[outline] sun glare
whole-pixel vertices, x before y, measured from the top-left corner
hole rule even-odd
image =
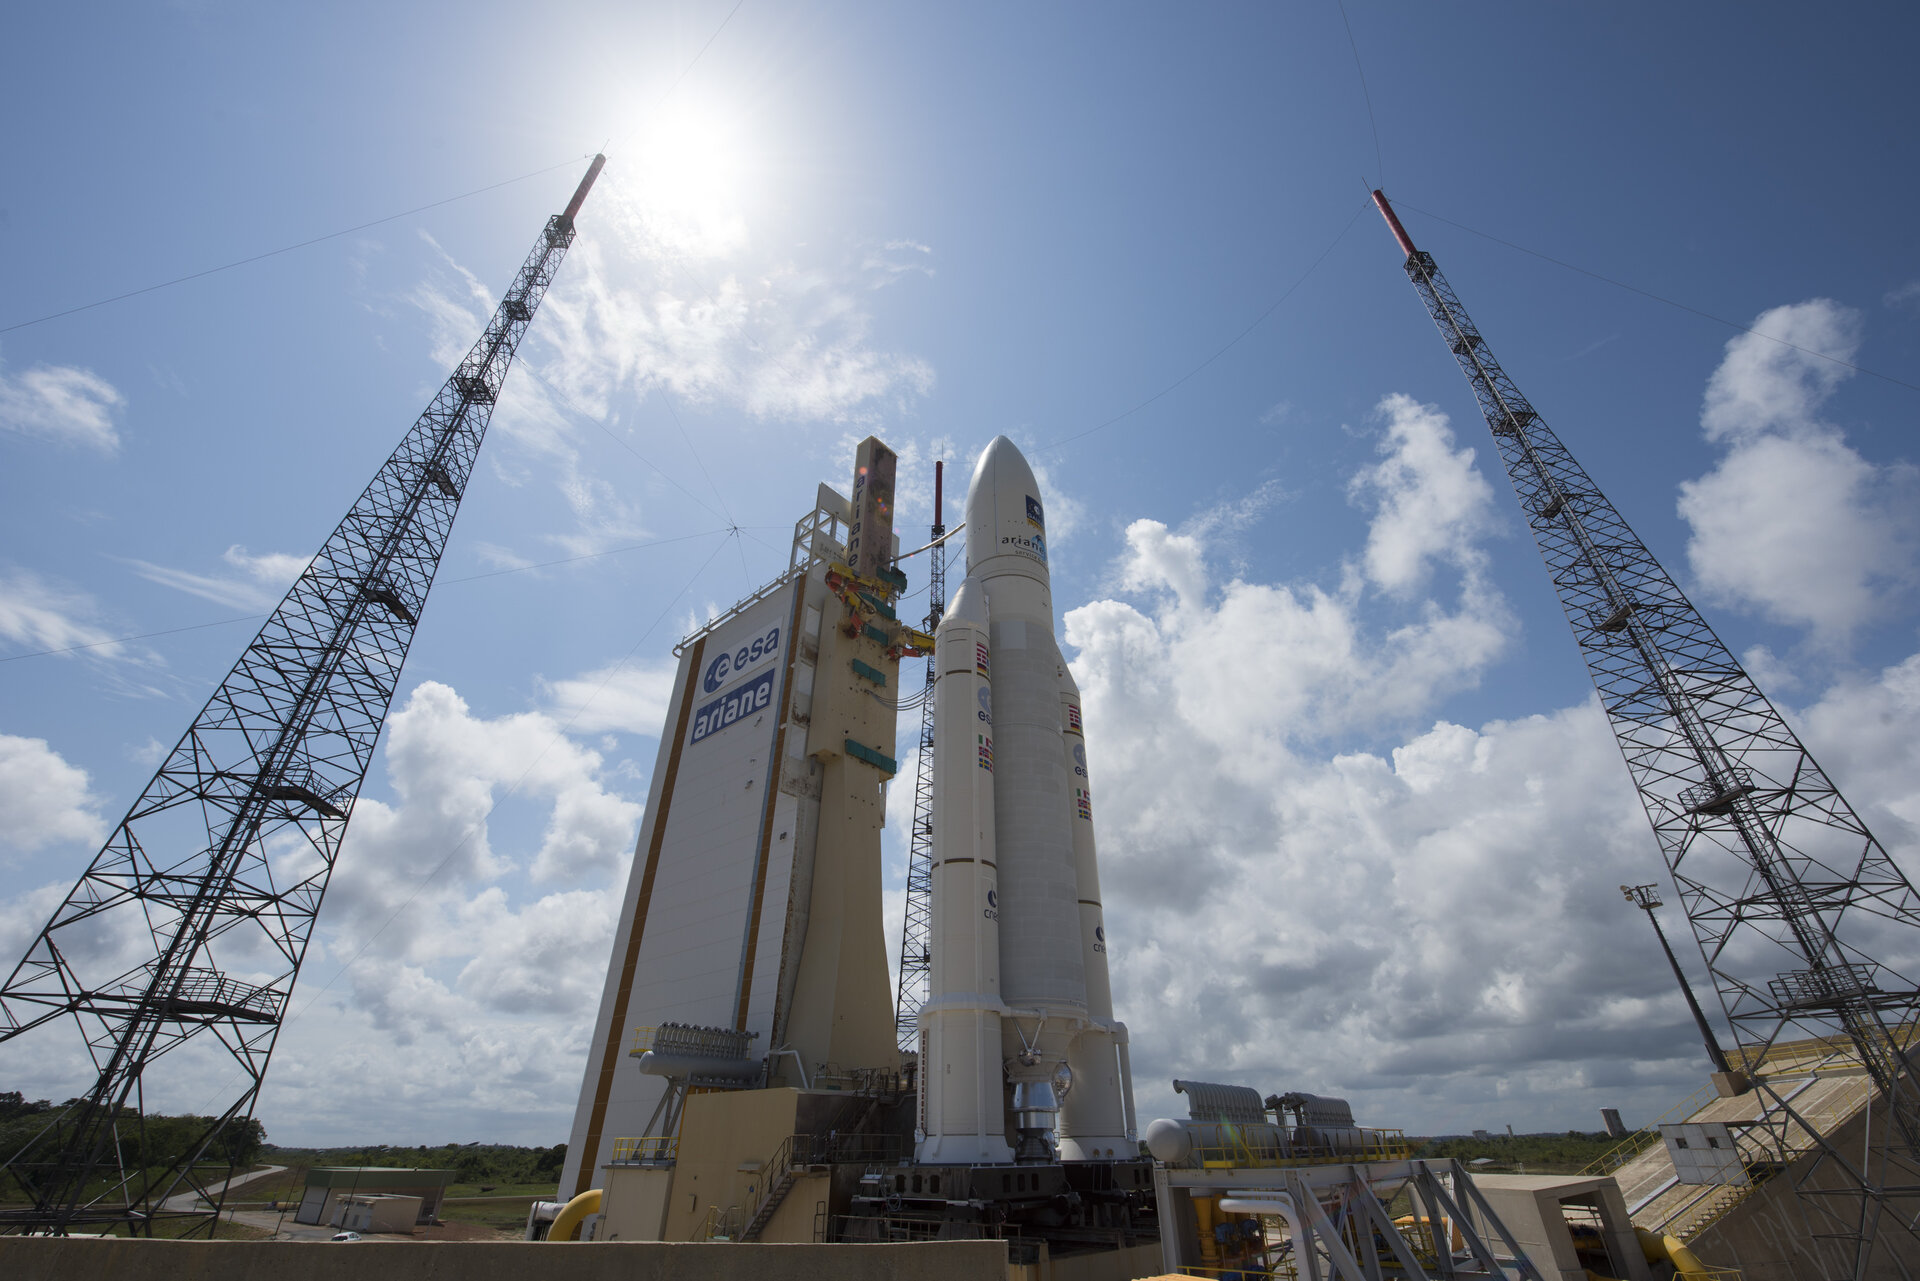
[[[748,200],[753,161],[744,128],[734,115],[713,103],[692,102],[668,109],[638,137],[634,169],[649,203],[695,216],[702,221],[739,214]]]

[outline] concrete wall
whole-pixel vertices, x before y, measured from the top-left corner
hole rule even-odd
[[[1636,1281],[1649,1281],[1650,1274],[1617,1183],[1611,1178],[1584,1178],[1576,1176],[1481,1175],[1474,1178],[1474,1185],[1535,1266],[1550,1280],[1557,1275],[1564,1281],[1583,1281],[1588,1274],[1577,1255],[1565,1211],[1570,1205],[1599,1213],[1606,1251],[1613,1260],[1612,1274]],[[1475,1214],[1475,1228],[1496,1251],[1502,1247],[1497,1234]]]
[[[1162,1275],[1161,1250],[1156,1242],[1126,1249],[1076,1254],[1062,1259],[1053,1259],[1045,1245],[1041,1246],[1041,1256],[1037,1262],[1024,1265],[1008,1265],[1007,1281],[1133,1281]]]
[[[740,1218],[751,1213],[769,1174],[760,1167],[794,1131],[799,1092],[790,1088],[697,1095],[688,1100],[682,1116],[679,1150],[663,1235],[665,1241],[690,1241],[701,1235],[711,1209]]]
[[[607,1166],[602,1169],[602,1216],[595,1239],[601,1241],[657,1241],[662,1239],[662,1230],[673,1179],[673,1167]]]
[[[1810,1223],[1820,1201],[1826,1201],[1835,1214],[1852,1216],[1860,1204],[1851,1197],[1807,1198],[1816,1208],[1804,1207],[1792,1191],[1795,1177],[1805,1176],[1817,1153],[1801,1157],[1790,1171],[1773,1176],[1722,1218],[1687,1243],[1707,1267],[1740,1269],[1744,1281],[1821,1281],[1830,1276],[1851,1275],[1853,1259],[1834,1243],[1816,1244],[1813,1233],[1832,1230],[1832,1225]],[[1882,1215],[1875,1249],[1863,1273],[1869,1281],[1895,1281],[1920,1272],[1920,1237],[1901,1228],[1895,1220],[1903,1205],[1911,1210],[1911,1200],[1890,1199]],[[1842,1152],[1851,1155],[1863,1152],[1866,1115],[1860,1112],[1829,1134],[1829,1140]],[[1811,1171],[1809,1186],[1837,1188],[1848,1182],[1831,1165]],[[1897,1184],[1909,1182],[1898,1169],[1888,1170],[1883,1159],[1876,1157],[1870,1171],[1875,1180]],[[1885,1111],[1882,1098],[1876,1097],[1872,1111],[1876,1143],[1884,1140]],[[1815,1250],[1824,1250],[1825,1259],[1815,1258]]]
[[[509,1242],[381,1243],[188,1242],[29,1238],[0,1238],[0,1273],[13,1281],[65,1281],[85,1277],[112,1277],[119,1281],[245,1281],[270,1276],[277,1281],[387,1281],[401,1275],[428,1281],[518,1281],[532,1275],[547,1281],[731,1281],[743,1277],[816,1281],[888,1281],[909,1275],[917,1281],[1007,1281],[1006,1243],[989,1241],[828,1245],[629,1243],[558,1244]]]

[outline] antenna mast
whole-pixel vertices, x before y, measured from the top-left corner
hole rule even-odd
[[[212,1235],[229,1178],[258,1144],[247,1131],[330,875],[498,395],[514,354],[575,235],[574,219],[606,160],[597,155],[563,212],[551,217],[484,331],[226,676],[0,990],[0,1044],[55,1021],[76,1023],[98,1072],[93,1086],[4,1167],[35,1201],[31,1209],[0,1211],[0,1231],[64,1234],[77,1228],[123,1226],[131,1235]],[[162,1150],[146,1125],[148,1110],[202,1111],[211,1101],[221,1109]]]
[[[1406,256],[1404,268],[1476,395],[1618,741],[1738,1045],[1728,1090],[1757,1089],[1763,1114],[1739,1138],[1748,1171],[1788,1171],[1808,1226],[1803,1246],[1831,1276],[1864,1276],[1882,1208],[1910,1225],[1920,1198],[1920,1087],[1906,1052],[1920,1015],[1920,984],[1877,958],[1914,955],[1920,944],[1920,900],[1914,888],[1733,655],[1502,369],[1429,253],[1418,251],[1381,191],[1373,199]],[[1815,1118],[1802,1117],[1787,1100],[1807,1071],[1786,1082],[1797,1036],[1828,1055],[1847,1050],[1872,1081],[1870,1156],[1834,1147]],[[1739,1199],[1736,1194],[1711,1215],[1674,1228],[1683,1236],[1700,1230]]]
[[[898,1048],[905,1054],[919,1050],[918,1015],[926,1000],[931,967],[930,950],[933,825],[933,766],[935,734],[933,689],[937,678],[936,656],[929,651],[925,677],[901,949],[900,973],[896,1009],[896,1035]],[[929,609],[923,629],[930,635],[936,632],[945,608],[944,571],[945,545],[937,541],[946,533],[942,514],[944,462],[936,460],[934,502],[929,571]]]

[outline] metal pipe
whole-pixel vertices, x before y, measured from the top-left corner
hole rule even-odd
[[[1382,191],[1376,188],[1372,193],[1372,199],[1383,216],[1396,240],[1409,258],[1413,257],[1417,251],[1411,239]]]
[[[571,224],[606,162],[605,154],[596,154],[588,170],[561,215],[564,223]]]
[[[1653,884],[1636,886],[1620,886],[1626,899],[1644,910],[1654,929],[1688,1005],[1716,1070],[1724,1074],[1732,1071],[1728,1059],[1719,1045],[1703,1011],[1697,1000],[1655,915],[1654,909],[1663,905]]]

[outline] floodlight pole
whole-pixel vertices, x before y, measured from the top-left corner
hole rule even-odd
[[[1625,898],[1645,912],[1654,929],[1690,1009],[1716,1071],[1728,1074],[1732,1069],[1665,936],[1654,910],[1663,905],[1656,884],[1650,884],[1620,887]]]

